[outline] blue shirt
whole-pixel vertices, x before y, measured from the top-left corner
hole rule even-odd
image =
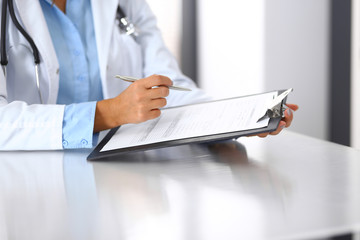
[[[93,132],[96,104],[95,102],[103,99],[101,82],[93,20],[91,5],[90,0],[67,0],[66,11],[66,15],[55,5],[52,6],[52,0],[40,0],[40,2],[48,27],[58,59],[60,67],[60,78],[57,104],[66,104],[63,123],[63,148],[91,148],[93,145]]]

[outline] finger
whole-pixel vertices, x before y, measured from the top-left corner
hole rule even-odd
[[[153,75],[147,78],[141,80],[143,80],[145,85],[144,86],[149,89],[152,88],[156,86],[169,86],[173,85],[173,82],[167,77],[160,75]]]
[[[262,133],[257,135],[258,137],[263,138],[267,137],[269,134],[269,132],[265,132],[267,133]]]
[[[165,98],[166,97],[169,95],[169,88],[164,86],[159,87],[150,89],[146,92],[148,92],[148,97],[151,99]]]
[[[269,135],[277,135],[285,128],[286,124],[286,122],[284,121],[280,121],[278,128],[274,131],[269,133],[271,134]]]
[[[152,119],[158,118],[161,114],[161,111],[158,109],[154,109],[150,111],[149,116],[149,120]]]
[[[159,98],[157,99],[151,100],[149,104],[150,109],[152,110],[162,108],[166,106],[167,102],[168,101],[164,98]]]
[[[281,120],[285,121],[286,124],[285,127],[289,127],[291,125],[293,118],[293,111],[290,107],[286,109],[284,115],[285,115],[283,119]]]
[[[299,108],[299,106],[295,104],[291,104],[288,103],[284,104],[294,111],[297,111]]]
[[[256,135],[248,135],[245,137],[254,137],[258,135]]]

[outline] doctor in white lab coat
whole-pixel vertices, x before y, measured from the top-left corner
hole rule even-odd
[[[156,25],[156,20],[145,0],[91,0],[92,11],[102,90],[103,100],[97,102],[94,122],[89,122],[93,127],[94,133],[128,123],[137,123],[158,117],[160,113],[159,108],[203,101],[209,98],[190,80],[182,74],[174,58],[165,47],[159,30]],[[6,69],[7,76],[0,70],[0,150],[47,150],[64,149],[62,131],[65,105],[56,104],[59,90],[59,63],[44,15],[39,0],[13,0],[19,21],[33,39],[39,50],[41,61],[39,70],[40,78],[40,88],[44,104],[41,103],[35,79],[34,60],[30,45],[16,28],[12,21],[8,17],[7,26],[7,53],[9,62]],[[129,19],[136,25],[140,35],[135,39],[120,32],[115,20],[116,11],[119,3]],[[117,74],[145,78],[131,85],[113,78]],[[172,84],[193,89],[192,92],[169,91],[167,87]],[[280,132],[282,127],[291,125],[292,113],[289,109],[289,114],[284,120],[274,134]],[[57,0],[53,2],[61,9],[65,10],[66,0]],[[160,85],[164,86],[153,90],[151,87]],[[297,106],[290,106],[295,111]]]

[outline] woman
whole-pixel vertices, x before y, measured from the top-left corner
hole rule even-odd
[[[176,62],[164,45],[161,35],[156,25],[156,20],[145,0],[107,0],[105,4],[99,0],[17,0],[15,6],[17,17],[22,25],[33,39],[40,53],[39,77],[40,94],[34,75],[34,62],[31,46],[17,29],[8,15],[6,24],[7,28],[6,46],[9,63],[6,68],[6,79],[4,70],[0,75],[0,150],[44,150],[70,148],[89,148],[93,146],[94,133],[128,123],[138,123],[158,117],[162,107],[198,102],[207,99],[206,95],[196,87],[194,83],[180,72]],[[136,26],[139,33],[137,37],[120,32],[116,18],[118,6]],[[142,79],[130,85],[113,77],[117,74],[137,77]],[[173,91],[169,94],[168,86],[172,84],[192,88],[193,92],[187,93]],[[278,130],[272,134],[278,134],[283,127],[291,125],[292,113],[289,109]],[[297,105],[290,105],[296,111]]]

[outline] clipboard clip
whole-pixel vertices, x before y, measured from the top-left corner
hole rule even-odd
[[[267,118],[273,118],[284,117],[284,113],[285,109],[283,106],[282,102],[293,90],[293,88],[290,88],[279,95],[273,99],[269,105],[268,105],[266,113],[260,118],[259,119],[257,122],[261,121]]]

